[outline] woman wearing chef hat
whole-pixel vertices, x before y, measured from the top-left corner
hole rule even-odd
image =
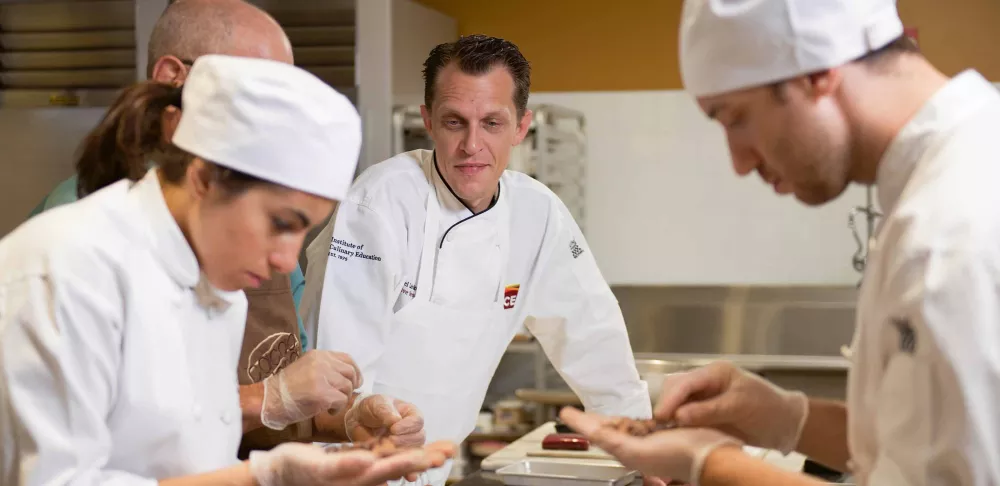
[[[739,452],[740,441],[786,453],[795,450],[826,465],[854,475],[858,484],[883,486],[1000,485],[1000,205],[1000,160],[995,147],[1000,128],[1000,93],[976,71],[967,71],[949,79],[932,66],[906,37],[893,0],[686,0],[681,21],[681,65],[685,86],[708,116],[723,124],[737,173],[757,172],[781,194],[790,193],[805,204],[816,205],[836,199],[851,182],[876,186],[883,219],[869,254],[859,301],[846,404],[813,399],[779,388],[727,364],[718,364],[667,379],[655,415],[662,420],[675,420],[685,428],[637,439],[606,431],[597,418],[565,410],[564,418],[627,463],[652,474],[687,479],[704,484],[816,484],[801,476],[780,472]]]
[[[0,484],[236,484],[283,485],[376,484],[443,464],[453,446],[444,443],[381,460],[366,452],[331,454],[309,444],[286,444],[267,452],[253,453],[247,465],[235,461],[242,428],[235,367],[246,317],[246,301],[240,289],[256,284],[273,269],[291,270],[307,230],[325,218],[349,188],[360,148],[360,121],[349,101],[307,72],[286,64],[266,60],[207,55],[196,60],[184,88],[145,82],[126,89],[108,117],[142,121],[134,125],[106,121],[102,143],[128,150],[147,138],[165,137],[173,142],[162,152],[145,154],[156,166],[138,181],[120,181],[77,203],[55,209],[25,223],[0,243]],[[179,122],[168,107],[184,108]]]

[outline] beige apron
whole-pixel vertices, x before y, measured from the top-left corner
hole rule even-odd
[[[271,279],[263,282],[259,288],[245,290],[248,303],[248,313],[240,359],[237,369],[239,385],[255,384],[283,369],[298,358],[302,352],[298,324],[289,276],[273,272]],[[308,440],[312,433],[310,421],[303,421],[279,431],[262,427],[244,434],[239,451],[239,459],[245,459],[251,450],[267,450],[283,442]]]

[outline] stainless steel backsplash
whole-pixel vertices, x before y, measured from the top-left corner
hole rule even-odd
[[[857,290],[852,287],[806,287],[802,286],[772,287],[734,286],[728,287],[616,286],[611,288],[619,300],[635,353],[738,354],[794,356],[840,356],[840,347],[849,344],[853,334]]]

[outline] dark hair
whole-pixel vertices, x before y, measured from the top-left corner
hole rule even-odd
[[[189,165],[195,156],[166,141],[163,134],[162,115],[168,106],[181,107],[181,96],[182,88],[154,81],[135,83],[121,93],[100,122],[84,139],[76,163],[78,179],[77,192],[79,197],[84,197],[122,179],[138,180],[144,176],[152,163],[158,166],[167,182],[178,183],[183,179]],[[248,189],[251,185],[264,182],[259,179],[206,161],[208,169],[207,180],[218,182],[230,195],[236,195]]]
[[[891,42],[880,48],[869,52],[853,61],[874,68],[879,68],[884,67],[886,63],[904,54],[920,54],[919,46],[907,35],[901,35]],[[785,80],[769,84],[773,96],[780,102],[785,102],[785,92],[786,82]]]
[[[871,65],[878,65],[883,61],[887,61],[893,59],[902,54],[919,54],[920,50],[915,41],[905,34],[898,37],[888,44],[880,48],[870,52],[855,61]]]
[[[463,73],[471,75],[480,75],[485,74],[498,65],[506,68],[514,80],[515,85],[514,102],[519,118],[525,113],[530,89],[530,65],[516,45],[504,39],[477,34],[478,35],[464,36],[454,42],[441,44],[432,49],[424,64],[423,76],[425,85],[424,101],[429,110],[433,102],[436,82],[439,71],[454,61]]]

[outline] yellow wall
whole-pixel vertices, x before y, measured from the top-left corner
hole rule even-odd
[[[921,49],[928,58],[948,75],[953,75],[967,68],[976,68],[992,81],[1000,81],[1000,53],[996,47],[1000,42],[1000,2],[993,0],[899,0],[900,14],[907,26],[917,27]]]
[[[457,19],[460,34],[482,33],[507,38],[517,44],[533,66],[533,91],[586,91],[681,89],[677,55],[677,37],[681,0],[416,0]],[[1000,54],[995,46],[1000,44],[1000,0],[899,0],[899,11],[906,25],[918,28],[921,46],[928,58],[949,75],[973,66],[993,81],[1000,81]]]

